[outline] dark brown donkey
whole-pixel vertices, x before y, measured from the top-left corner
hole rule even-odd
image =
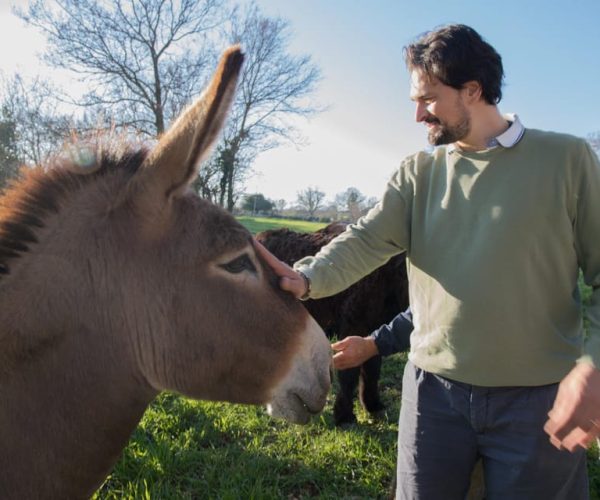
[[[187,110],[151,152],[100,151],[94,161],[69,161],[50,168],[29,170],[0,200],[0,499],[75,498],[89,497],[110,471],[150,401],[162,390],[172,390],[196,398],[269,405],[270,414],[301,423],[323,408],[330,385],[330,347],[323,333],[296,299],[280,291],[275,277],[254,252],[250,234],[226,212],[198,198],[187,186],[195,178],[197,167],[221,129],[232,98],[243,57],[236,46],[225,54],[216,74],[203,96]]]
[[[340,339],[353,335],[367,335],[380,326],[392,320],[398,313],[408,308],[408,280],[406,272],[405,255],[401,254],[392,258],[388,262],[345,290],[333,296],[315,300],[309,300],[303,303],[309,312],[330,337],[335,336]],[[368,412],[375,415],[385,409],[379,395],[379,381],[382,361],[380,356],[373,356],[359,367],[337,371],[339,389],[336,395],[333,412],[336,425],[345,425],[356,421],[353,408],[357,386],[361,403]],[[301,258],[310,255],[314,255],[323,247],[344,231],[347,227],[346,223],[335,222],[313,233],[299,233],[285,229],[266,230],[256,235],[256,239],[277,257],[290,265]]]

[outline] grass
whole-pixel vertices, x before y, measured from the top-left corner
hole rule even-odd
[[[384,362],[382,374],[382,398],[388,409],[380,420],[373,420],[357,405],[358,423],[342,430],[333,425],[331,397],[323,414],[308,426],[301,427],[268,418],[262,408],[221,403],[197,402],[169,393],[159,396],[148,410],[111,475],[94,496],[94,500],[141,499],[221,499],[225,500],[244,499],[389,499],[395,469],[397,422],[399,408],[401,377],[406,355],[394,355]],[[587,450],[591,500],[600,500],[600,465],[597,445]]]
[[[356,404],[358,423],[343,430],[333,426],[332,408],[333,394],[322,415],[308,426],[302,427],[270,419],[262,408],[210,402],[197,402],[169,393],[160,395],[148,409],[112,473],[94,496],[95,500],[148,499],[289,499],[317,498],[326,499],[388,499],[395,470],[397,422],[400,398],[401,378],[406,354],[388,357],[383,364],[381,383],[383,400],[388,409],[380,420],[373,420]],[[313,231],[324,224],[244,217],[240,221],[253,232],[284,226],[299,231]],[[594,446],[587,451],[591,500],[600,500],[600,466],[598,446]],[[584,303],[589,300],[590,288],[582,287]]]
[[[102,499],[140,498],[145,499],[278,499],[322,498],[327,499],[350,498],[387,498],[394,473],[400,378],[405,357],[398,355],[389,359],[384,370],[385,387],[381,396],[388,406],[388,412],[379,420],[373,422],[363,410],[357,407],[358,424],[343,430],[334,427],[330,400],[322,416],[307,426],[298,426],[269,418],[262,408],[218,403],[192,401],[172,394],[162,394],[149,408],[114,471],[93,498]]]
[[[313,232],[327,225],[326,223],[308,221],[291,219],[280,219],[261,217],[240,216],[236,219],[243,224],[248,230],[255,234],[261,231],[272,229],[287,228],[297,232]]]

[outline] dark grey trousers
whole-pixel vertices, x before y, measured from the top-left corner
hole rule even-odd
[[[481,387],[453,381],[421,370],[409,362],[404,371],[398,441],[397,485],[396,500],[463,500],[468,490],[471,472],[478,458],[483,462],[487,500],[583,500],[589,498],[585,450],[574,453],[558,450],[551,445],[543,427],[556,395],[558,384],[535,387]]]

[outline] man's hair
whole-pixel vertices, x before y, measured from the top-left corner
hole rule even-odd
[[[488,104],[496,104],[501,100],[502,94],[501,87],[504,74],[501,57],[492,46],[485,41],[474,29],[462,24],[452,24],[424,34],[418,39],[404,48],[404,54],[407,67],[409,71],[418,70],[423,71],[429,78],[434,77],[444,84],[460,90],[467,81],[476,81],[480,84],[482,91],[482,96]]]

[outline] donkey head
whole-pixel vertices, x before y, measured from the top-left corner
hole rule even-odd
[[[206,156],[221,130],[233,97],[243,58],[240,48],[234,46],[226,52],[214,77],[202,96],[184,112],[149,154],[140,168],[130,180],[121,205],[130,208],[129,242],[134,248],[139,300],[131,298],[130,322],[135,325],[134,351],[144,377],[156,390],[171,389],[196,398],[249,403],[269,403],[270,413],[297,422],[305,422],[310,414],[322,410],[329,387],[330,348],[322,331],[296,300],[280,290],[271,269],[256,255],[250,233],[227,212],[201,199],[188,188],[195,178],[199,162]]]

